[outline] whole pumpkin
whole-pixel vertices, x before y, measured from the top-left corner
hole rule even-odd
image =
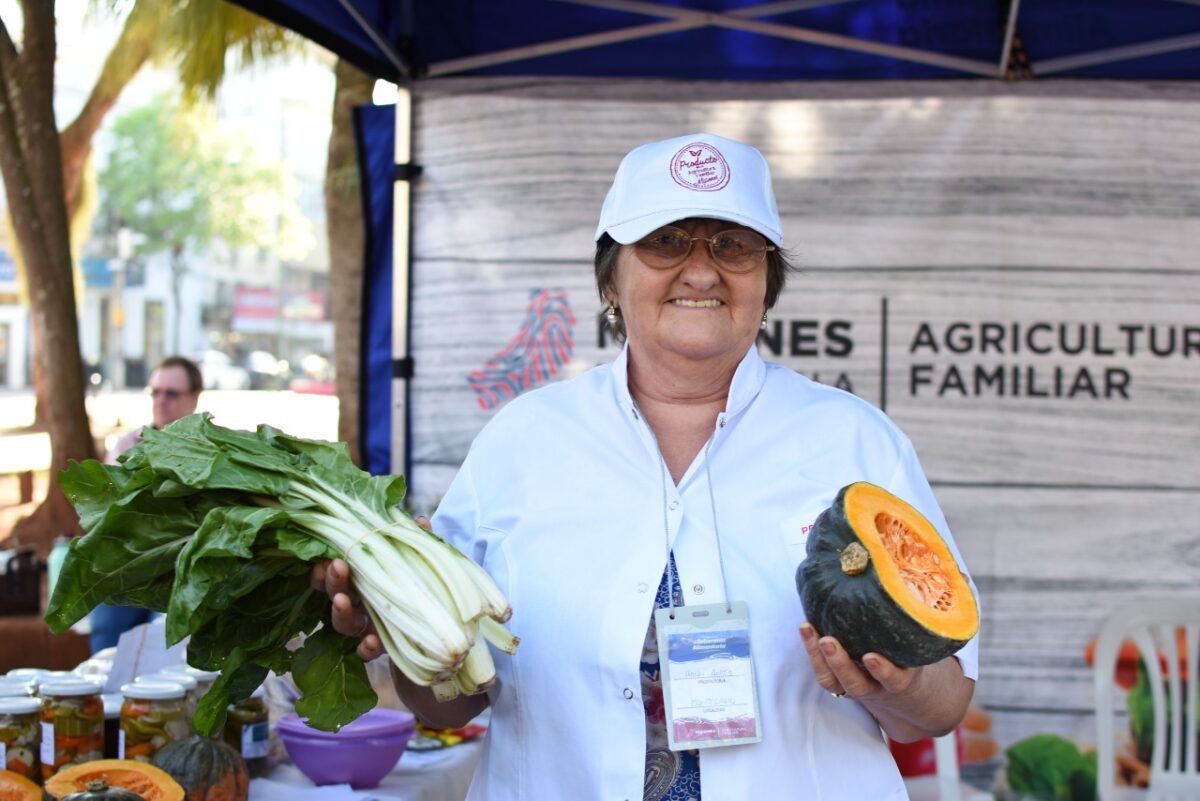
[[[129,791],[145,801],[185,801],[182,787],[165,772],[150,764],[131,760],[110,759],[93,761],[67,767],[61,770],[45,782],[45,791],[60,801],[77,795],[76,801],[110,798],[115,800],[129,797],[117,794],[118,789]],[[93,782],[102,782],[108,787],[100,793],[108,792],[112,795],[87,795]]]
[[[796,585],[808,620],[821,635],[834,636],[857,662],[868,652],[880,653],[899,666],[912,667],[934,663],[954,653],[976,634],[979,624],[978,605],[972,588],[949,547],[933,525],[913,507],[886,490],[864,481],[842,487],[831,507],[820,513],[806,541],[806,557],[796,571]]]
[[[41,787],[20,774],[12,771],[0,770],[0,801],[43,801],[45,797]]]
[[[159,750],[153,758],[153,764],[167,773],[183,787],[186,793],[186,801],[247,801],[249,792],[249,777],[245,761],[235,749],[223,742],[197,736],[188,739],[172,743]]]

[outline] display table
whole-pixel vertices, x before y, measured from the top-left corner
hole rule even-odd
[[[480,739],[433,751],[406,751],[393,769],[375,789],[355,791],[345,785],[318,788],[292,764],[279,765],[266,779],[254,779],[250,785],[249,801],[304,801],[309,798],[325,801],[387,799],[401,799],[405,801],[460,801],[464,799],[481,752],[482,743]]]

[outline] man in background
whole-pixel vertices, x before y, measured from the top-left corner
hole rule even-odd
[[[183,356],[171,356],[162,360],[151,374],[147,389],[153,404],[152,427],[158,429],[195,412],[203,385],[201,371],[195,363]],[[117,644],[121,633],[143,623],[149,622],[156,613],[142,608],[101,604],[90,613],[90,645],[92,653]],[[142,436],[142,429],[138,428],[121,436],[105,457],[105,463],[115,464],[118,456],[138,443]]]

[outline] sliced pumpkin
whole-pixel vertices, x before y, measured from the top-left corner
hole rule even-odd
[[[41,801],[44,797],[42,788],[27,778],[14,771],[0,770],[0,801]]]
[[[806,616],[820,634],[835,637],[856,661],[869,652],[877,652],[899,665],[909,667],[931,664],[953,654],[977,633],[979,625],[978,603],[967,579],[938,530],[912,506],[886,490],[864,481],[842,487],[831,507],[820,514],[807,538],[805,559],[797,569],[796,582]]]
[[[56,799],[62,799],[74,793],[87,790],[90,782],[100,780],[112,787],[120,787],[138,794],[148,801],[183,801],[185,796],[183,788],[166,772],[150,764],[131,760],[110,759],[93,761],[64,768],[45,782],[45,790]]]

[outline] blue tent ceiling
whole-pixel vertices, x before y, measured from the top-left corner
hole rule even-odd
[[[926,79],[958,77],[1168,79],[1200,79],[1200,0],[747,0],[233,0],[239,4],[299,32],[374,75],[394,81],[456,75],[546,75],[748,80]]]

